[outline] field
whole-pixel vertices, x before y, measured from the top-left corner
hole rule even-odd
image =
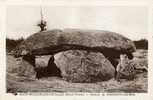
[[[99,82],[95,83],[70,83],[60,78],[56,77],[43,78],[39,80],[36,79],[18,76],[17,75],[16,70],[18,67],[18,60],[12,56],[11,55],[7,55],[7,63],[6,61],[7,67],[7,73],[6,71],[7,77],[6,81],[7,87],[6,86],[7,92],[15,93],[18,92],[88,92],[97,93],[102,92],[100,93],[108,92],[112,92],[131,93],[146,93],[148,89],[148,73],[146,72],[142,72],[138,74],[137,73],[137,78],[131,81],[123,81],[119,82],[114,79],[112,79],[108,81]],[[135,56],[133,60],[137,63],[138,63],[142,66],[148,66],[147,54],[147,50],[138,50],[134,53],[134,57]],[[48,57],[42,59],[45,61],[48,59]],[[39,59],[37,62],[38,62],[39,64]],[[41,62],[43,62],[44,61],[40,61]]]

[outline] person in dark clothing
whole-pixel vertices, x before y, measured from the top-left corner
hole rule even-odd
[[[41,30],[39,31],[41,32],[47,30],[46,25],[47,27],[47,25],[46,21],[42,20],[41,21],[39,24],[36,25],[39,26]]]

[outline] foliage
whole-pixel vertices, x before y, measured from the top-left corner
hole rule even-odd
[[[7,52],[11,52],[12,50],[16,48],[17,44],[18,46],[23,40],[24,42],[24,38],[20,37],[22,38],[16,39],[14,39],[6,38],[6,50]]]
[[[143,49],[147,50],[148,48],[148,40],[144,39],[139,39],[141,40],[134,41],[134,43],[137,49]]]

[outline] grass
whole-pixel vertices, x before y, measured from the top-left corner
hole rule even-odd
[[[145,72],[138,74],[136,79],[132,81],[127,81],[117,82],[116,80],[112,79],[108,81],[99,82],[95,83],[70,83],[62,79],[57,77],[53,77],[43,78],[39,80],[31,78],[29,78],[21,76],[17,76],[16,71],[19,65],[15,64],[19,61],[17,59],[9,55],[7,55],[7,80],[6,78],[7,84],[7,92],[13,93],[20,92],[60,92],[58,93],[65,92],[87,92],[91,93],[96,92],[100,93],[107,92],[112,93],[116,92],[127,93],[146,93],[148,89],[148,81],[147,72]],[[146,65],[147,63],[147,53],[145,50],[141,50],[144,52],[140,52],[139,50],[137,50],[138,56],[135,57],[136,61],[139,60],[138,64],[139,62],[140,64],[143,60],[144,61]],[[49,58],[47,57],[43,57],[43,59],[47,59]],[[145,55],[146,55],[146,56],[142,57],[139,56]],[[39,58],[38,62],[41,61]],[[45,61],[47,60],[43,60]]]

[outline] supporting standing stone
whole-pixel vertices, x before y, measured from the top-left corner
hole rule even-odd
[[[35,66],[35,56],[29,55],[24,56],[22,57],[22,61],[20,62],[18,70],[18,74],[19,76],[23,76],[27,77],[34,78],[36,73],[35,72],[34,68]]]
[[[40,67],[35,69],[36,71],[36,78],[39,79],[45,77],[50,77],[54,76],[59,77],[63,77],[61,75],[61,71],[60,70],[56,65],[54,62],[54,56],[51,56],[48,62],[48,66],[46,67]]]
[[[62,73],[63,79],[68,81],[71,82],[79,82],[83,83],[85,82],[89,83],[109,80],[110,79],[114,77],[115,73],[115,69],[111,63],[104,57],[102,53],[98,53],[85,51],[77,50],[70,50],[68,51],[62,52],[56,55],[55,56],[55,61],[57,65],[60,69]]]

